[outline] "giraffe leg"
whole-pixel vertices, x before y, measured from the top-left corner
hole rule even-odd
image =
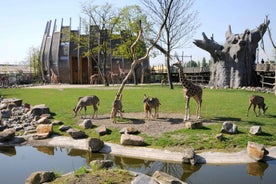
[[[191,119],[190,118],[190,106],[189,105],[190,97],[187,97],[186,95],[186,101],[185,114],[184,121]]]
[[[254,105],[254,109],[253,107],[256,117],[258,116],[256,112],[256,105]]]

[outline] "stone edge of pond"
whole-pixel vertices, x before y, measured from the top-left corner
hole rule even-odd
[[[125,146],[117,144],[105,142],[103,147],[100,152],[101,153],[111,154],[117,156],[122,156],[132,158],[149,160],[154,161],[161,161],[179,163],[183,163],[183,153],[151,148],[134,146]],[[88,139],[74,139],[70,137],[62,136],[55,136],[51,138],[47,139],[39,140],[34,140],[31,135],[28,136],[21,137],[19,136],[14,139],[20,139],[24,138],[26,141],[20,144],[15,141],[12,143],[7,143],[10,145],[21,145],[40,146],[44,146],[61,147],[75,149],[85,150],[89,150]],[[197,164],[230,164],[251,163],[256,161],[248,156],[245,149],[244,151],[230,153],[220,152],[211,152],[209,151],[196,154],[197,160]],[[275,160],[276,158],[276,147],[271,147],[266,149],[270,152],[264,159],[264,161]]]

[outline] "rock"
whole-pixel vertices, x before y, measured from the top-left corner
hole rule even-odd
[[[42,184],[40,183],[50,182],[54,180],[55,179],[55,175],[54,172],[48,171],[38,171],[33,173],[25,180],[25,184]]]
[[[93,127],[92,120],[90,119],[87,119],[83,120],[83,122],[79,124],[79,126],[85,129],[89,129]]]
[[[165,184],[186,184],[186,183],[182,181],[177,178],[166,173],[161,171],[155,171],[152,177],[153,177],[154,180],[158,182],[156,183]]]
[[[95,132],[96,131],[100,136],[105,135],[109,133],[109,130],[105,127],[107,126],[103,125],[97,128],[96,128]]]
[[[217,140],[222,141],[226,138],[224,136],[221,132],[219,135],[218,133],[215,137]]]
[[[36,130],[36,134],[34,135],[33,136],[34,139],[37,140],[49,138],[50,136],[53,132],[53,126],[50,124],[41,124],[37,126]]]
[[[70,128],[70,129],[66,131],[73,139],[78,139],[87,138],[87,135],[82,131],[75,128]]]
[[[10,118],[12,114],[12,111],[8,109],[5,109],[0,111],[1,113],[1,117],[4,118]]]
[[[137,173],[137,176],[136,174],[135,179],[130,183],[133,184],[160,184],[156,181],[151,177],[145,174],[141,173]]]
[[[196,164],[195,153],[193,148],[187,148],[189,149],[185,149],[183,153],[182,162],[185,163],[189,164],[194,165]]]
[[[126,127],[120,130],[120,134],[137,134],[139,131],[134,127]]]
[[[53,126],[50,124],[41,124],[37,126],[36,130],[38,134],[42,134],[46,133],[51,134],[53,131]]]
[[[63,122],[59,120],[54,120],[52,123],[53,126],[58,125],[63,125]]]
[[[261,126],[252,126],[250,129],[249,133],[254,135],[258,135],[262,134],[262,131]]]
[[[63,125],[59,127],[59,130],[63,132],[64,132],[70,129],[71,127],[72,126]]]
[[[90,162],[90,165],[94,165],[98,166],[99,169],[107,169],[113,167],[113,161],[111,160],[94,160]]]
[[[144,138],[140,136],[127,134],[122,134],[121,136],[120,143],[123,145],[127,145],[140,146],[145,145]]]
[[[101,140],[97,138],[89,138],[88,141],[88,145],[89,151],[94,152],[99,152],[104,146],[104,142]]]
[[[50,111],[48,107],[44,104],[39,104],[41,105],[37,105],[32,108],[30,112],[31,115],[36,116],[41,116],[43,114],[50,114]]]
[[[46,117],[41,117],[37,122],[37,124],[51,124],[51,121]]]
[[[8,141],[12,140],[15,136],[15,130],[13,128],[10,128],[6,129],[1,132],[0,133],[0,142]]]
[[[189,122],[185,122],[185,127],[189,129],[201,129],[202,127],[202,122],[201,121],[195,122],[187,121]]]
[[[221,131],[223,133],[235,134],[238,133],[238,127],[236,125],[229,121],[227,121],[223,123]]]
[[[5,104],[9,105],[7,104],[13,103],[17,105],[15,106],[22,106],[22,102],[23,100],[22,99],[10,98],[6,98],[2,100],[1,103]]]
[[[248,141],[247,148],[247,154],[252,158],[257,161],[259,161],[263,160],[264,157],[270,153],[265,149],[264,145]]]

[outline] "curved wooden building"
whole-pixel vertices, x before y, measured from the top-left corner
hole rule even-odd
[[[59,31],[57,31],[56,20],[54,21],[52,30],[51,27],[52,21],[47,21],[40,50],[40,57],[42,76],[43,82],[78,84],[90,84],[91,82],[90,78],[94,75],[99,75],[99,66],[103,67],[103,56],[99,53],[92,57],[88,57],[84,55],[88,48],[95,47],[101,42],[101,38],[106,35],[104,31],[100,30],[98,26],[90,25],[89,30],[89,34],[81,34],[81,30],[72,30],[71,27],[71,18],[69,26],[64,26],[62,19]],[[112,73],[118,75],[122,74],[122,72],[128,72],[132,61],[124,58],[113,57],[111,54],[106,61],[106,64],[104,68],[105,73]],[[87,48],[81,47],[72,40],[72,34],[80,40],[84,38],[89,38],[89,43]],[[142,67],[140,66],[137,73],[138,82],[142,82]],[[112,48],[118,45],[119,40],[110,40],[111,48]],[[149,67],[149,61],[145,61],[143,64],[143,70],[147,70]],[[103,83],[99,79],[96,83]]]

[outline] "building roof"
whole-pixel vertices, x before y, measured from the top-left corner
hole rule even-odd
[[[0,74],[7,74],[18,73],[22,72],[24,73],[28,73],[32,72],[32,70],[30,66],[26,65],[18,65],[4,64],[0,64]]]

